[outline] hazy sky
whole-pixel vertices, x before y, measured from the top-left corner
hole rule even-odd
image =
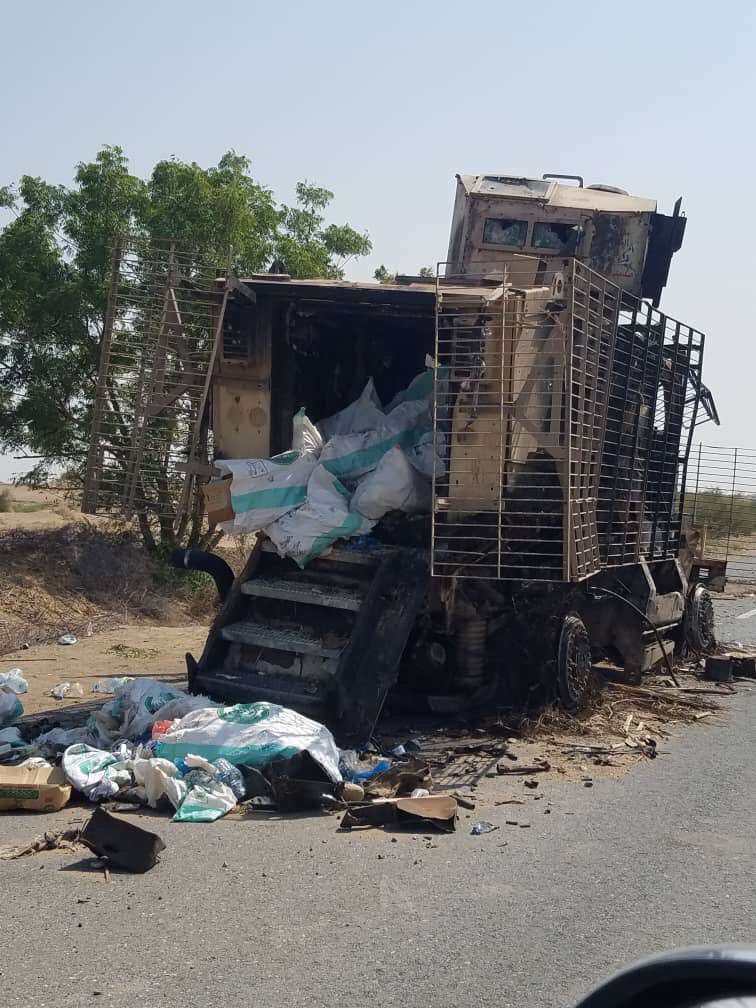
[[[756,20],[752,3],[664,0],[511,3],[501,0],[413,2],[222,2],[132,0],[127,4],[40,0],[27,6],[0,0],[0,186],[28,173],[56,182],[70,183],[75,165],[106,143],[122,145],[136,174],[148,175],[156,160],[172,155],[210,166],[230,147],[251,157],[255,175],[286,200],[298,180],[307,178],[334,190],[333,218],[369,232],[375,252],[351,271],[352,278],[369,278],[378,262],[407,272],[445,257],[455,172],[493,172],[540,176],[544,171],[574,173],[656,199],[667,213],[680,194],[689,220],[685,245],[675,258],[662,308],[707,333],[705,377],[718,402],[723,426],[702,428],[701,438],[711,444],[754,446],[756,383],[751,266],[756,228],[753,187],[755,78],[753,54]],[[19,466],[0,458],[0,479]]]

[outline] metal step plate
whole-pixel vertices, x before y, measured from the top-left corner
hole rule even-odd
[[[328,607],[356,612],[361,608],[364,597],[359,590],[332,585],[309,582],[303,579],[266,577],[257,577],[242,584],[241,589],[244,594],[251,596],[287,600],[293,602]]]
[[[334,659],[339,657],[347,643],[347,639],[334,639],[333,643],[325,641],[303,630],[260,623],[250,620],[246,620],[227,625],[220,633],[225,640],[270,649],[301,654],[313,654],[320,657]]]

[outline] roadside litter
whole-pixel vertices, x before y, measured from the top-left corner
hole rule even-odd
[[[4,728],[11,725],[21,717],[23,713],[23,706],[15,691],[7,687],[0,687],[0,728]]]
[[[54,699],[59,700],[70,698],[79,698],[83,697],[83,689],[79,683],[62,682],[51,689],[50,694]]]
[[[58,644],[62,645],[67,646],[75,645],[78,641],[77,637],[70,633],[61,636],[58,640]]]
[[[116,694],[126,685],[133,680],[133,677],[126,676],[122,677],[112,677],[99,680],[92,685],[92,692],[96,692],[106,694]]]
[[[0,766],[0,811],[23,809],[44,812],[53,812],[62,809],[69,801],[71,794],[71,786],[61,767],[9,766]]]
[[[0,674],[0,687],[8,689],[18,695],[28,692],[28,683],[23,674],[22,669],[17,667]]]

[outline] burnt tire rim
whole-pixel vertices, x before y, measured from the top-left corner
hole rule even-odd
[[[559,644],[557,684],[560,702],[568,710],[573,711],[579,707],[586,697],[591,679],[592,662],[589,637],[585,626],[578,616],[569,615],[563,620]]]
[[[712,648],[715,643],[714,620],[714,609],[711,594],[701,585],[697,585],[693,591],[689,600],[686,640],[689,646],[694,651],[703,652]]]

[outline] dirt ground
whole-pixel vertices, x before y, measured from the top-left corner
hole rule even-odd
[[[142,676],[186,685],[185,652],[190,651],[198,658],[207,635],[207,626],[191,624],[185,626],[159,628],[141,625],[120,626],[79,640],[74,645],[48,644],[14,651],[0,657],[0,673],[14,667],[20,667],[29,685],[28,692],[21,697],[25,715],[54,714],[84,705],[101,704],[109,697],[91,691],[97,679],[115,676]],[[81,684],[84,697],[56,701],[49,693],[58,683],[67,682]]]

